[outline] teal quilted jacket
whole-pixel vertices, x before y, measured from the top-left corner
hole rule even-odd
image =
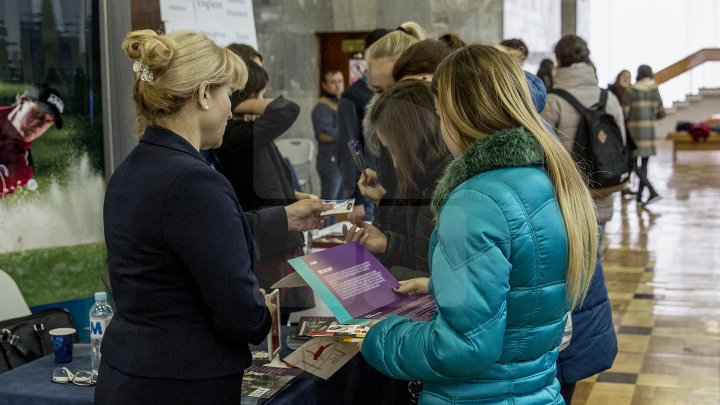
[[[434,205],[439,219],[431,239],[429,257],[431,265],[430,289],[438,304],[438,309],[432,322],[418,322],[397,316],[381,321],[371,329],[362,346],[362,353],[368,362],[383,373],[399,379],[424,381],[424,388],[420,400],[421,404],[469,403],[478,404],[562,404],[555,365],[568,310],[565,300],[565,276],[567,264],[567,235],[551,182],[542,165],[542,151],[532,135],[518,128],[498,132],[476,143],[450,164],[436,191]]]

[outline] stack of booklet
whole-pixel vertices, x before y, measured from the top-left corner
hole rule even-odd
[[[314,337],[309,333],[319,330],[326,330],[331,325],[338,322],[334,317],[316,316],[305,316],[300,318],[296,329],[286,338],[286,343],[289,348],[295,350]]]
[[[302,370],[294,368],[281,368],[252,365],[246,369],[243,376],[241,394],[241,405],[255,405],[274,395],[278,392],[294,378],[298,375],[302,373]]]

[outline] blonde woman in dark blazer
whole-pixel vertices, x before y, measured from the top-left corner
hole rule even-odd
[[[203,34],[187,31],[163,35],[147,30],[130,32],[122,45],[131,62],[135,75],[133,92],[140,136],[140,143],[118,167],[108,183],[104,207],[104,225],[110,275],[116,306],[115,315],[104,336],[95,399],[96,403],[128,404],[151,403],[228,403],[239,400],[244,369],[252,363],[248,343],[260,343],[269,332],[271,316],[252,269],[256,247],[249,223],[229,182],[201,157],[199,150],[215,148],[221,144],[227,120],[231,118],[229,94],[245,85],[248,71],[240,58],[230,51],[219,47]],[[309,202],[299,207],[280,207],[268,212],[275,232],[280,228],[300,230],[317,222],[322,202]]]

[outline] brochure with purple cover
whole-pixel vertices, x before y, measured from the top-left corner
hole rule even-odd
[[[437,305],[431,295],[404,296],[394,292],[393,287],[399,285],[397,281],[387,269],[369,252],[357,242],[351,242],[287,261],[325,303],[340,323],[348,323],[353,320],[368,319],[383,319],[392,315],[400,315],[415,320],[431,320]]]

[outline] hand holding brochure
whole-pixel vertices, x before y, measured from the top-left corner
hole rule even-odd
[[[431,295],[402,296],[392,289],[399,284],[389,271],[369,252],[355,241],[314,253],[287,261],[324,302],[340,323],[345,324],[362,319],[383,319],[392,315],[400,315],[416,320],[431,320],[437,304]]]

